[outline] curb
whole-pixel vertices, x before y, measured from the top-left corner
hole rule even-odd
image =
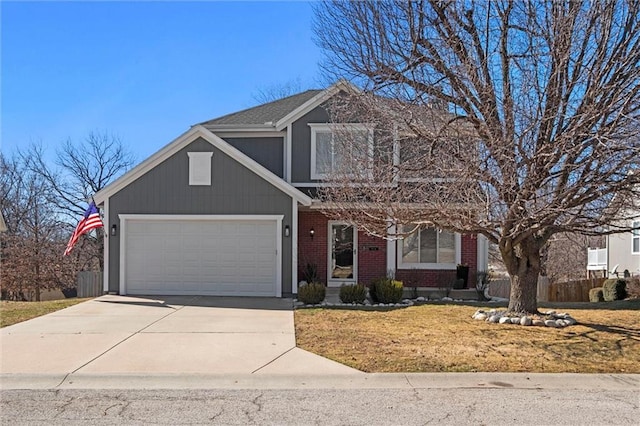
[[[589,390],[640,391],[640,374],[634,374],[514,373],[366,373],[360,375],[269,375],[253,374],[237,375],[167,374],[158,375],[112,374],[99,375],[78,373],[67,375],[60,374],[42,375],[0,374],[0,389],[5,390],[32,389],[32,390],[59,389],[470,389],[573,390]]]

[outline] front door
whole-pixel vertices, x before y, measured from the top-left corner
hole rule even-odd
[[[329,262],[328,269],[328,287],[338,287],[344,284],[357,283],[357,255],[356,251],[357,245],[357,232],[355,226],[340,222],[329,222],[328,235]]]

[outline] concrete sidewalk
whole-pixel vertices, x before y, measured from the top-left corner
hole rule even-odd
[[[237,374],[221,375],[199,374],[101,374],[76,373],[67,375],[61,374],[4,374],[0,376],[0,389],[6,390],[13,389],[492,389],[523,390],[560,390],[569,391],[592,390],[627,391],[640,394],[640,374],[508,373],[397,373],[324,374],[316,372],[301,374]]]
[[[292,304],[290,299],[199,297],[139,297],[103,296],[90,301],[0,330],[0,372],[3,378],[21,376],[116,375],[125,376],[130,375],[157,376],[177,374],[207,375],[298,374],[322,371],[328,374],[363,374],[356,370],[296,348]]]
[[[502,388],[507,389],[599,389],[640,391],[640,375],[592,374],[466,373],[384,374],[367,374],[308,352],[296,347],[291,299],[192,297],[140,297],[105,296],[0,330],[0,389],[338,389]]]

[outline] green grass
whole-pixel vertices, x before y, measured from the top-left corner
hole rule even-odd
[[[640,299],[605,303],[542,304],[543,306],[570,313],[580,324],[561,329],[492,324],[471,319],[471,315],[480,307],[489,309],[496,306],[442,304],[431,304],[387,311],[367,311],[328,309],[302,309],[295,312],[296,339],[299,347],[366,372],[565,372],[588,373],[640,373]]]
[[[37,317],[66,308],[85,301],[90,300],[90,298],[73,298],[60,300],[37,302],[26,302],[4,301],[0,301],[0,328],[8,326]]]

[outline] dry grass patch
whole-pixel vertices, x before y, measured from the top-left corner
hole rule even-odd
[[[5,327],[11,325],[37,317],[66,308],[85,301],[90,300],[90,298],[72,298],[59,300],[38,302],[26,302],[4,301],[0,301],[0,327]]]
[[[566,309],[580,324],[562,329],[491,324],[470,319],[477,307],[454,305],[426,305],[384,312],[320,309],[296,310],[295,318],[297,345],[302,348],[366,372],[498,372],[569,372],[592,373],[640,373],[640,300],[620,302],[596,310],[586,304],[574,309]]]

